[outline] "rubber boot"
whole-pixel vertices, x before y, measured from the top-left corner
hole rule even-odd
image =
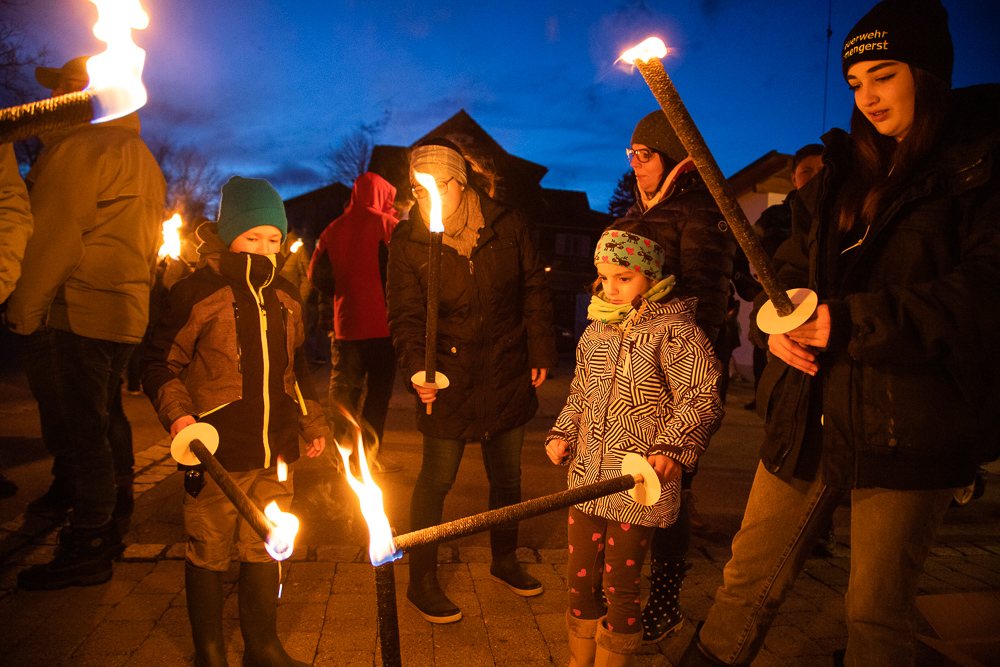
[[[511,528],[491,529],[490,534],[492,561],[490,569],[491,578],[507,586],[515,593],[523,597],[530,597],[542,594],[543,588],[539,581],[527,573],[517,561],[516,554],[518,535],[518,528]]]
[[[266,563],[241,563],[239,577],[239,613],[242,633],[245,646],[242,662],[244,667],[307,667],[306,663],[295,660],[288,656],[277,635],[276,624],[276,612],[279,587],[279,563],[273,561]]]
[[[580,619],[573,616],[571,612],[567,609],[566,618],[570,656],[569,667],[593,667],[597,648],[595,638],[598,621],[597,619]]]
[[[461,620],[462,612],[445,594],[441,588],[436,576],[437,566],[437,544],[415,548],[409,553],[410,578],[406,595],[409,602],[427,622],[438,624],[452,623]]]
[[[195,667],[228,667],[222,622],[223,614],[223,596],[222,573],[198,567],[186,561],[185,566],[185,583],[188,613],[190,621],[195,649]]]
[[[606,617],[602,617],[597,624],[595,637],[596,645],[594,667],[624,667],[630,664],[632,657],[640,648],[642,641],[642,633],[638,632],[630,634],[614,633],[606,625]]]
[[[683,558],[679,560],[661,563],[651,559],[650,594],[641,616],[643,628],[643,642],[648,643],[660,642],[666,636],[682,627],[683,617],[679,603],[679,597],[686,570],[686,563]]]

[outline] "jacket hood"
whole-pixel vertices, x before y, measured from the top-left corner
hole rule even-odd
[[[396,194],[396,188],[383,178],[375,173],[367,172],[356,178],[353,186],[350,205],[348,211],[357,207],[367,208],[380,215],[389,215],[395,217],[395,211],[392,205]]]
[[[197,227],[196,234],[201,242],[197,249],[199,256],[198,267],[210,266],[216,270],[220,271],[220,260],[223,254],[238,255],[247,253],[233,253],[225,243],[218,236],[217,223],[213,221],[206,221]],[[275,272],[280,272],[288,258],[280,251],[275,257]]]
[[[952,104],[942,137],[950,157],[961,164],[976,159],[1000,146],[1000,84],[985,84],[952,90]]]
[[[134,131],[138,134],[141,130],[141,124],[137,111],[122,117],[96,124],[83,124],[50,131],[39,134],[39,138],[46,149],[50,148],[62,140],[78,132],[103,127],[117,127]]]

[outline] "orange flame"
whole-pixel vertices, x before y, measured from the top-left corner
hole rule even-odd
[[[181,251],[181,243],[179,231],[183,223],[180,214],[176,213],[170,218],[162,223],[162,231],[163,243],[158,252],[158,257],[162,258],[168,256],[175,260],[179,259]]]
[[[358,497],[361,510],[369,529],[369,557],[372,564],[378,566],[399,558],[403,555],[395,546],[392,530],[384,510],[383,495],[381,490],[374,482],[365,456],[361,426],[353,416],[341,405],[334,403],[334,407],[352,427],[357,442],[359,466],[363,480],[358,480],[351,471],[350,460],[352,449],[343,446],[337,441],[337,448],[343,461],[347,481]]]
[[[358,496],[362,513],[368,525],[370,538],[369,547],[369,557],[372,564],[377,566],[398,558],[403,555],[396,550],[390,525],[387,517],[384,512],[384,507],[382,491],[372,479],[364,454],[364,449],[359,440],[359,459],[363,482],[358,480],[350,471],[349,459],[351,450],[342,446],[338,443],[337,447],[344,462],[348,483]]]
[[[637,61],[647,61],[654,58],[662,58],[667,55],[668,50],[662,40],[656,37],[651,37],[626,51],[617,59],[633,65]]]
[[[283,482],[287,480],[287,476],[288,466],[283,460],[279,459],[277,463],[277,478],[279,482]]]
[[[290,246],[289,250],[291,254],[295,253],[302,247],[303,243],[302,239],[298,239]]]
[[[414,177],[421,186],[426,189],[430,196],[431,200],[431,206],[429,231],[433,233],[443,233],[444,229],[442,218],[442,211],[441,196],[437,188],[436,180],[429,174],[418,172],[414,172]]]
[[[299,520],[295,515],[281,511],[276,502],[272,501],[264,510],[265,516],[275,525],[265,542],[265,548],[273,559],[280,561],[289,558],[293,552],[295,538],[299,529]]]
[[[90,0],[97,6],[98,20],[93,30],[96,37],[107,44],[106,51],[87,60],[87,67],[90,83],[86,90],[95,92],[92,104],[94,111],[94,123],[105,121],[127,115],[145,104],[147,96],[141,77],[146,52],[134,44],[131,37],[131,29],[146,29],[149,19],[137,0]]]

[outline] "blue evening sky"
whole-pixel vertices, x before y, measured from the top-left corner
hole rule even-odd
[[[651,35],[660,36],[673,50],[663,63],[726,176],[773,149],[789,153],[849,119],[852,99],[840,72],[839,51],[846,33],[875,2],[871,0],[834,0],[827,109],[823,125],[824,75],[827,58],[828,0],[676,0],[669,2],[535,0],[531,2],[374,2],[286,0],[140,0],[150,17],[150,27],[133,35],[147,53],[145,77],[151,100],[142,113],[145,136],[162,136],[179,145],[195,145],[215,160],[221,173],[266,177],[288,198],[326,183],[321,157],[357,126],[387,120],[375,141],[406,146],[463,108],[511,153],[549,167],[543,186],[587,191],[593,208],[603,210],[626,165],[624,151],[636,121],[657,105],[639,74],[613,62],[622,51]],[[1000,4],[995,0],[945,0],[956,50],[955,87],[1000,80]],[[97,9],[87,0],[32,0],[24,10],[25,27],[50,49],[52,65],[104,50],[91,31]]]

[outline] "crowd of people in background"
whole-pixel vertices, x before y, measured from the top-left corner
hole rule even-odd
[[[224,185],[219,213],[188,235],[179,258],[157,259],[166,183],[133,114],[41,136],[45,149],[22,181],[10,145],[0,146],[0,292],[6,326],[19,335],[27,381],[38,406],[42,438],[53,460],[51,485],[26,511],[63,524],[53,558],[19,572],[19,588],[49,590],[109,581],[133,512],[133,442],[120,394],[141,384],[170,437],[206,425],[224,435],[216,457],[255,501],[290,506],[294,479],[278,480],[277,465],[316,455],[358,428],[363,457],[376,474],[403,468],[380,448],[397,369],[412,397],[423,453],[410,504],[410,530],[438,525],[467,443],[480,441],[490,510],[520,502],[525,425],[539,409],[535,391],[558,364],[546,270],[523,217],[497,197],[495,175],[475,153],[444,136],[422,140],[409,151],[409,187],[398,189],[377,173],[356,178],[348,207],[320,235],[311,254],[299,248],[278,193],[264,180],[235,176]],[[794,153],[789,196],[765,211],[755,226],[781,285],[816,291],[820,303],[806,324],[768,336],[751,324],[756,409],[766,432],[750,498],[713,606],[683,656],[680,665],[750,664],[760,649],[775,615],[814,545],[831,540],[833,511],[845,496],[851,503],[851,578],[846,598],[849,643],[835,658],[843,664],[912,664],[915,582],[954,489],[971,483],[979,465],[1000,455],[990,411],[998,404],[996,328],[1000,321],[1000,177],[992,167],[1000,156],[1000,92],[995,84],[952,90],[953,46],[941,0],[883,0],[861,19],[845,39],[842,74],[856,96],[850,132],[836,129]],[[711,194],[662,110],[640,118],[625,150],[637,183],[635,205],[603,233],[593,255],[597,275],[569,395],[544,444],[551,461],[569,466],[569,488],[604,479],[631,453],[646,458],[661,482],[659,502],[646,508],[624,492],[570,509],[567,625],[572,665],[625,665],[643,642],[660,642],[686,619],[679,603],[692,531],[705,530],[691,490],[699,462],[723,416],[737,294],[758,309],[768,299]],[[248,665],[293,665],[275,632],[277,564],[199,464],[184,465],[187,601],[198,665],[225,665],[222,578],[234,553],[240,565],[238,606]],[[437,545],[411,549],[406,598],[429,623],[455,623],[463,616],[437,579]],[[518,528],[514,523],[490,530],[491,576],[522,597],[541,595],[544,587],[517,562]],[[450,386],[425,383],[431,199],[440,199],[443,227],[435,350],[437,369]],[[332,367],[327,405],[319,402],[303,347],[311,325],[305,304],[316,301],[330,342]],[[86,56],[35,73],[55,97],[87,86]],[[640,609],[640,570],[648,550],[651,575],[645,603]],[[0,495],[11,496],[17,487],[0,474]],[[417,172],[433,176],[436,194],[414,178]]]

